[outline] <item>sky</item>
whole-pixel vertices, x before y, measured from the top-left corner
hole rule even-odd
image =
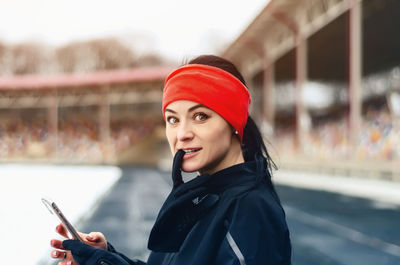
[[[0,42],[15,43],[26,41],[33,41],[58,46],[73,41],[112,36],[119,37],[142,53],[148,51],[155,51],[170,59],[181,60],[185,58],[204,53],[213,53],[232,42],[247,26],[270,0],[163,0],[115,0],[111,1],[99,0],[0,0]]]

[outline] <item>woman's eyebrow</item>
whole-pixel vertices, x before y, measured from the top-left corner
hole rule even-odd
[[[198,104],[190,108],[189,109],[188,111],[191,112],[198,108],[205,107],[204,105]]]
[[[165,112],[169,112],[177,114],[176,113],[176,112],[170,109],[166,108],[165,111]]]
[[[198,104],[194,106],[193,106],[187,110],[189,111],[187,112],[191,112],[198,108],[203,107],[207,108],[203,105],[199,104]],[[166,108],[165,111],[166,112],[170,112],[176,114],[176,111]]]

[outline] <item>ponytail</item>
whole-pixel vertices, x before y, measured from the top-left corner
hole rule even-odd
[[[242,150],[245,161],[252,161],[257,160],[257,157],[264,157],[266,160],[266,166],[271,176],[272,174],[272,170],[278,168],[270,156],[265,145],[263,138],[256,124],[253,119],[249,116],[245,125],[243,135]]]

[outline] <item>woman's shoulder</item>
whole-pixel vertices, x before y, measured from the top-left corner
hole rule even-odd
[[[233,206],[232,219],[248,219],[255,220],[259,222],[264,222],[283,223],[286,227],[285,215],[284,211],[278,198],[274,190],[266,185],[262,185],[245,193],[236,199]]]
[[[278,199],[274,196],[272,188],[266,187],[260,187],[249,191],[236,199],[232,208],[231,214],[226,221],[225,225],[229,235],[228,241],[233,242],[241,252],[244,259],[250,264],[290,264],[281,262],[283,257],[286,260],[290,260],[290,242],[289,233],[284,212]]]

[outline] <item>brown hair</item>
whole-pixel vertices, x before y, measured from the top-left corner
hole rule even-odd
[[[272,168],[277,169],[276,165],[273,161],[268,152],[264,142],[261,134],[258,128],[253,119],[249,115],[246,125],[245,124],[243,135],[242,150],[245,161],[251,161],[260,159],[261,157],[265,158],[266,162],[266,167],[270,176],[272,173]],[[233,75],[237,78],[247,87],[244,79],[242,75],[234,64],[228,60],[214,55],[201,55],[189,61],[188,64],[200,64],[212,66],[217,67],[228,72]]]

